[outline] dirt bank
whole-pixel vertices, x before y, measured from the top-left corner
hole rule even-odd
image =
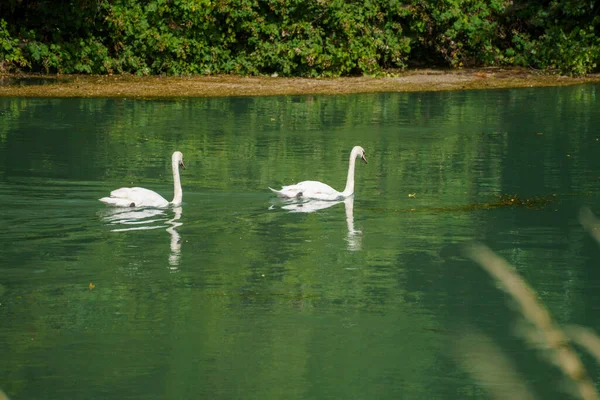
[[[383,92],[437,91],[454,90],[554,86],[562,86],[593,82],[600,82],[600,75],[593,75],[582,77],[569,77],[547,74],[521,69],[481,69],[452,71],[427,70],[407,71],[383,77],[363,77],[324,79],[224,76],[162,77],[61,75],[0,75],[0,97],[16,96],[25,97],[112,97],[135,98],[172,98],[230,96],[256,96],[279,95],[370,93]]]

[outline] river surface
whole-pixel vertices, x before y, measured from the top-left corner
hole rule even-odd
[[[600,214],[600,85],[567,87],[455,92],[325,96],[190,99],[178,101],[146,101],[122,99],[0,99],[0,388],[14,399],[488,399],[487,388],[469,370],[466,360],[488,359],[500,365],[496,354],[482,354],[481,342],[490,340],[531,395],[541,399],[569,399],[568,382],[549,361],[547,354],[522,337],[523,318],[512,300],[488,274],[464,254],[464,244],[481,242],[509,261],[528,282],[559,324],[579,324],[600,331],[600,247],[579,224],[578,213],[585,206]],[[365,148],[368,164],[357,162],[355,195],[342,203],[282,202],[267,188],[316,179],[343,191],[351,148],[357,144]],[[97,200],[122,186],[142,186],[172,199],[171,153],[182,151],[186,168],[181,171],[183,205],[164,209],[110,208]],[[487,379],[510,399],[514,384],[492,370]],[[581,351],[591,379],[600,384],[599,364]]]

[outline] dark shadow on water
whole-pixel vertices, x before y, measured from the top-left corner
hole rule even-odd
[[[0,77],[0,86],[8,87],[11,86],[21,86],[19,87],[28,86],[34,86],[53,85],[59,83],[57,78],[53,77],[18,77],[20,78],[12,77]],[[61,79],[61,83],[66,83],[73,81],[70,79]]]

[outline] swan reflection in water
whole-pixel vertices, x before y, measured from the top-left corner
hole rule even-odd
[[[176,206],[172,208],[174,215],[170,220],[168,216],[169,209],[143,208],[108,208],[101,213],[102,218],[107,224],[115,226],[110,232],[119,232],[141,230],[165,229],[171,236],[170,244],[170,251],[169,259],[170,269],[174,272],[178,270],[181,254],[181,238],[176,228],[183,225],[179,220],[182,215],[182,206]]]
[[[299,203],[299,202],[283,205],[281,208],[293,213],[310,213],[328,208],[341,203],[344,203],[348,233],[347,232],[346,240],[348,243],[348,250],[353,251],[361,250],[361,238],[362,231],[354,229],[353,206],[355,197],[351,196],[343,200],[335,201],[311,200]]]
[[[169,263],[171,266],[171,270],[174,271],[178,269],[179,262],[181,255],[181,239],[180,234],[174,229],[184,224],[180,222],[176,222],[181,218],[182,212],[182,207],[178,206],[173,208],[175,214],[174,217],[166,222],[167,224],[172,225],[165,230],[170,233],[171,238],[170,242],[170,246],[171,252],[169,258]]]

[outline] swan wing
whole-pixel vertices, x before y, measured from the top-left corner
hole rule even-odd
[[[148,189],[137,187],[132,188],[122,188],[112,191],[109,198],[106,197],[99,200],[103,202],[103,203],[114,206],[125,207],[164,207],[168,206],[169,202],[157,193]]]
[[[305,198],[321,200],[328,200],[328,201],[340,199],[342,193],[340,193],[328,185],[317,181],[305,181],[292,185],[284,186],[279,191],[269,188],[281,197],[288,198]]]

